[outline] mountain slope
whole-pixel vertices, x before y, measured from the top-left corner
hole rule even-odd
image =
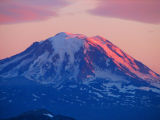
[[[40,109],[38,110],[34,110],[26,112],[18,116],[12,118],[4,119],[5,120],[76,120],[70,117],[59,115],[52,114],[52,113],[44,109]]]
[[[155,116],[157,116],[160,109],[160,76],[142,63],[131,57],[109,41],[102,37],[98,36],[90,37],[80,34],[74,34],[62,32],[46,40],[34,43],[27,49],[23,52],[9,58],[0,60],[0,101],[1,113],[0,117],[8,116],[12,116],[27,110],[38,108],[46,108],[54,113],[58,111],[60,113],[65,115],[72,116],[78,120],[97,119],[105,120],[107,117],[114,120],[114,112],[126,111],[132,109],[132,117],[126,115],[122,112],[119,117],[123,119],[139,119],[144,117],[149,120],[149,118],[156,120]],[[150,113],[145,116],[139,116],[134,112],[135,110],[143,113]],[[15,107],[17,111],[14,111]],[[152,109],[152,112],[149,110]]]
[[[160,81],[160,76],[138,61],[126,54],[124,52],[107,40],[99,36],[91,37],[87,37],[83,35],[79,34],[74,34],[66,33],[62,32],[53,37],[50,38],[44,41],[39,42],[35,42],[33,45],[23,52],[17,55],[10,58],[6,59],[0,61],[0,72],[2,77],[9,77],[24,76],[29,79],[37,80],[39,81],[45,79],[45,82],[50,81],[50,82],[54,80],[54,77],[59,77],[63,74],[62,70],[65,70],[71,73],[71,69],[75,74],[75,79],[79,79],[81,75],[83,68],[88,72],[82,77],[86,77],[89,75],[94,76],[98,75],[100,70],[106,73],[109,72],[115,72],[124,74],[127,76],[138,79],[141,79],[152,82],[155,81]],[[83,64],[82,68],[80,68],[80,64]],[[52,74],[48,72],[51,70]]]

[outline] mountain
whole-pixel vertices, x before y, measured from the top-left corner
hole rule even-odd
[[[0,117],[8,117],[20,114],[22,112],[38,108],[45,108],[54,113],[63,114],[68,116],[72,116],[78,120],[107,120],[105,119],[113,120],[118,119],[129,120],[149,120],[153,119],[155,120],[160,118],[160,76],[142,63],[122,51],[122,50],[106,39],[100,36],[88,37],[81,34],[74,34],[62,32],[46,40],[34,43],[24,51],[12,57],[0,60]]]
[[[59,115],[52,114],[52,113],[44,109],[37,109],[39,110],[34,110],[26,112],[18,116],[12,118],[4,119],[5,120],[76,120],[70,117]]]

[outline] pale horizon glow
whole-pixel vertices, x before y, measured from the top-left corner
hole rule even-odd
[[[125,52],[136,59],[140,61],[149,67],[154,71],[160,74],[160,53],[159,55],[160,49],[160,24],[155,24],[132,20],[103,16],[99,16],[91,14],[87,11],[96,7],[97,2],[89,0],[82,0],[78,2],[74,2],[73,0],[73,4],[66,5],[66,2],[64,6],[62,4],[63,8],[58,8],[57,16],[50,16],[42,20],[37,19],[32,21],[25,21],[9,23],[0,23],[0,59],[6,58],[21,52],[31,45],[33,42],[38,41],[44,40],[55,35],[60,32],[66,32],[83,34],[89,36],[94,36],[99,35],[104,37],[116,45]],[[62,3],[57,3],[60,4]]]

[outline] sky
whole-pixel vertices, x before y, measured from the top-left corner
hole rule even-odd
[[[21,52],[31,45],[33,42],[38,41],[44,40],[60,32],[65,32],[85,34],[85,35],[90,36],[100,35],[106,38],[114,44],[133,57],[138,60],[142,62],[149,67],[154,71],[160,74],[160,6],[160,0],[0,0],[0,59],[6,58]]]

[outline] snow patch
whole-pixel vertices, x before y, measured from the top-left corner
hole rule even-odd
[[[55,117],[53,115],[48,113],[45,113],[42,115],[47,116],[51,118]]]
[[[68,87],[73,88],[77,88],[77,85],[71,85]]]
[[[9,103],[12,103],[12,100],[8,100]]]
[[[118,81],[125,82],[123,81],[127,82],[127,80],[124,80],[126,79],[122,77],[112,73],[110,71],[106,70],[95,69],[95,77],[98,78],[103,78],[109,80]],[[99,67],[94,67],[97,68]]]
[[[100,98],[103,98],[103,94],[102,96],[101,94],[97,92],[92,92]]]
[[[32,96],[36,98],[41,98],[35,94],[32,94]]]

